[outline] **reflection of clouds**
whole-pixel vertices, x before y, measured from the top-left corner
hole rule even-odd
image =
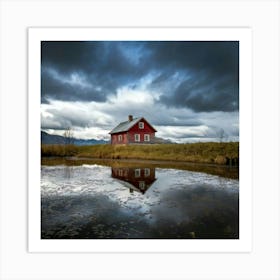
[[[42,197],[42,209],[46,216],[46,222],[52,224],[59,222],[72,222],[83,223],[87,222],[88,217],[92,215],[93,213],[97,214],[102,211],[106,215],[108,211],[116,211],[120,208],[117,203],[113,203],[105,196],[99,195],[95,197],[91,196],[79,195],[81,196],[68,196],[64,198],[58,197],[57,196],[51,197]],[[53,218],[49,219],[50,215]]]
[[[65,166],[64,171],[64,177],[65,179],[70,180],[72,176],[73,171],[73,167],[71,166]]]
[[[156,231],[166,225],[171,226],[185,225],[207,216],[211,219],[219,219],[219,213],[224,213],[225,217],[231,218],[232,212],[238,220],[238,181],[196,172],[167,169],[157,169],[157,180],[153,185],[144,195],[136,192],[130,194],[122,181],[111,178],[111,168],[94,165],[82,165],[84,166],[61,167],[42,167],[42,181],[41,185],[42,205],[42,216],[43,228],[54,227],[64,224],[68,227],[74,226],[79,228],[92,223],[105,223],[109,228],[111,224],[125,222],[125,229],[132,225],[139,231],[139,225],[145,224],[143,231]],[[132,223],[127,225],[128,220]]]
[[[230,208],[235,208],[236,211],[238,211],[238,193],[232,194],[221,189],[214,189],[207,185],[202,186],[198,186],[195,188],[190,188],[186,190],[181,189],[175,192],[173,191],[166,191],[163,195],[162,193],[161,199],[163,202],[160,206],[156,206],[153,210],[155,220],[156,219],[162,219],[166,221],[186,222],[195,219],[213,211],[219,209],[219,211],[226,211]]]

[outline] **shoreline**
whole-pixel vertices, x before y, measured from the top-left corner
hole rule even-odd
[[[117,159],[82,157],[41,157],[41,165],[58,165],[62,164],[68,166],[76,166],[86,164],[97,164],[110,167],[129,168],[145,167],[158,168],[166,168],[184,170],[206,173],[223,177],[234,179],[239,179],[239,166],[234,166],[224,165],[212,163],[200,163],[181,161],[158,160],[126,159]]]
[[[129,158],[122,158],[116,159],[106,158],[102,158],[82,157],[77,157],[73,156],[75,157],[65,157],[66,160],[83,160],[102,161],[106,161],[110,162],[114,161],[116,162],[137,163],[160,164],[165,164],[192,165],[207,166],[212,167],[233,168],[238,168],[238,166],[233,166],[222,164],[213,163],[193,162],[189,161],[171,160],[167,160],[149,159]]]

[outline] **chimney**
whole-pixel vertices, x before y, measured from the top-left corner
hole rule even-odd
[[[130,116],[129,114],[128,119],[130,122],[133,120],[133,116],[131,115]]]

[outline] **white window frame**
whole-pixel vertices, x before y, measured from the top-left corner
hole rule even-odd
[[[141,175],[141,169],[135,169],[134,172],[135,178],[139,178]]]
[[[144,141],[146,142],[150,142],[150,135],[148,134],[144,134]],[[146,138],[147,136],[147,140]]]
[[[122,141],[123,139],[122,135],[118,135],[118,142]]]
[[[146,181],[139,181],[139,186],[140,190],[145,190],[146,185],[145,182]]]
[[[134,141],[136,142],[140,142],[140,134],[134,134]]]
[[[138,125],[139,129],[144,129],[144,122],[139,122]]]
[[[145,168],[144,171],[144,175],[145,177],[149,177],[150,175],[150,168]]]

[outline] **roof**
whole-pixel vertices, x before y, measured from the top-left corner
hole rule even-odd
[[[113,134],[121,132],[125,132],[127,131],[140,121],[142,119],[144,120],[156,131],[143,117],[137,117],[139,118],[135,118],[131,121],[127,120],[129,121],[122,122],[118,125],[111,131],[110,130],[109,134]]]
[[[139,192],[143,194],[152,186],[157,179],[156,178],[152,180],[151,181],[149,184],[145,184],[145,188],[144,189],[140,189],[139,186],[139,181],[131,182],[118,178],[116,178],[117,180],[122,182],[124,186],[130,189],[134,189],[132,190]]]

